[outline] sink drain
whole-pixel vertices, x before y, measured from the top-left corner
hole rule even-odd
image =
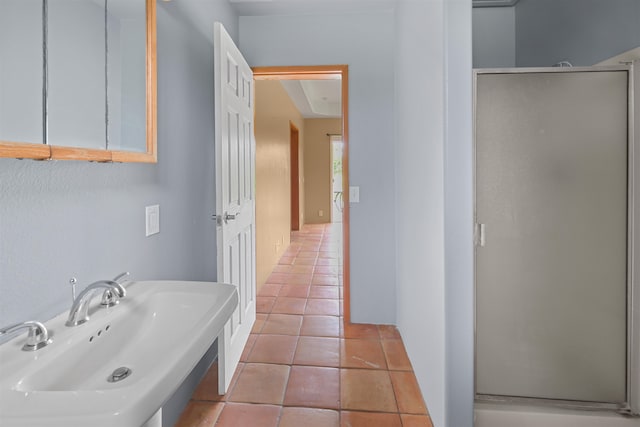
[[[116,369],[115,369],[108,379],[109,382],[118,382],[123,380],[129,376],[131,375],[132,371],[130,368],[126,367],[120,367]]]

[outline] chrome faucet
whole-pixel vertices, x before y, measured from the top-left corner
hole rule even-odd
[[[84,323],[89,320],[88,311],[90,303],[93,297],[101,291],[108,290],[112,291],[114,295],[120,298],[125,297],[126,293],[125,288],[117,282],[112,280],[100,280],[91,284],[80,293],[72,304],[66,326],[76,326]]]
[[[23,351],[35,351],[51,343],[52,341],[49,337],[48,331],[42,323],[35,321],[26,321],[21,323],[17,323],[0,329],[0,336],[3,335],[15,333],[24,329],[28,329],[27,339],[26,342],[22,348]]]

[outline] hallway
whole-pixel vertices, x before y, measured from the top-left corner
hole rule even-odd
[[[394,326],[384,325],[342,324],[342,284],[340,260],[342,224],[304,225],[301,231],[292,233],[292,242],[265,284],[259,289],[257,301],[257,318],[227,395],[217,395],[217,365],[213,365],[194,393],[176,426],[185,427],[432,427],[427,411],[400,336]]]

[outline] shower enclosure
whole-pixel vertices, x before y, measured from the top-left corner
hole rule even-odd
[[[640,151],[634,129],[640,107],[634,88],[640,66],[627,65],[618,67],[484,70],[475,71],[475,210],[476,232],[475,270],[476,292],[476,398],[480,401],[529,403],[616,411],[625,414],[640,413],[640,299],[637,275],[639,240],[638,234]]]

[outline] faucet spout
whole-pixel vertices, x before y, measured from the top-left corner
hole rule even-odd
[[[89,320],[88,311],[91,300],[101,291],[108,290],[113,292],[117,297],[122,298],[126,296],[126,290],[120,283],[110,280],[100,280],[91,284],[80,293],[75,300],[70,310],[66,326],[76,326],[84,323]]]

